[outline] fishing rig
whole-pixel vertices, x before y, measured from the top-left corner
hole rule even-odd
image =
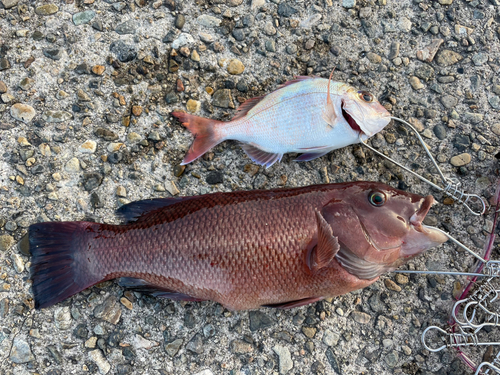
[[[456,276],[467,276],[467,281],[460,292],[459,297],[452,309],[446,330],[436,326],[429,326],[422,333],[421,340],[424,347],[431,352],[439,352],[447,348],[453,348],[461,360],[474,371],[474,375],[500,375],[500,342],[483,341],[484,336],[488,336],[491,328],[500,326],[500,289],[494,285],[500,285],[500,261],[490,259],[495,240],[495,230],[500,214],[500,182],[492,201],[493,215],[493,222],[483,250],[480,255],[458,241],[449,234],[439,229],[434,228],[446,235],[452,242],[476,258],[476,262],[470,272],[436,271],[400,270],[392,271],[398,273],[434,274]],[[467,193],[460,188],[459,179],[446,177],[439,167],[424,141],[415,128],[407,122],[397,117],[390,118],[402,123],[411,129],[417,137],[437,171],[443,183],[443,188],[375,149],[366,143],[367,138],[360,135],[359,139],[361,144],[376,154],[388,160],[454,200],[456,202],[465,206],[470,213],[476,216],[484,215],[488,209],[488,205],[479,195]],[[483,361],[477,365],[463,349],[467,347],[481,347],[479,346],[498,347],[498,354],[489,358],[483,357]],[[430,335],[441,340],[437,347],[429,342]]]

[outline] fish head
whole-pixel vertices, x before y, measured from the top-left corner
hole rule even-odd
[[[367,91],[358,90],[350,86],[349,87],[342,96],[341,105],[342,115],[353,130],[364,134],[368,137],[370,137],[382,130],[386,126],[388,125],[391,119],[390,114],[379,102],[373,94]]]
[[[444,234],[435,228],[426,227],[422,223],[434,201],[432,196],[423,197],[419,195],[395,189],[381,183],[361,182],[346,187],[341,196],[323,208],[323,215],[332,228],[333,235],[337,237],[340,245],[340,249],[336,256],[338,261],[347,270],[360,278],[369,279],[396,268],[406,261],[431,248],[448,240]]]

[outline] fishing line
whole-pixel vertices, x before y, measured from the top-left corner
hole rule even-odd
[[[442,192],[460,204],[463,204],[473,215],[478,216],[483,215],[486,211],[487,206],[484,200],[477,194],[469,194],[460,189],[460,182],[455,178],[445,177],[421,136],[413,126],[404,120],[396,117],[391,116],[390,118],[406,125],[412,130],[419,140],[428,156],[434,165],[445,187],[440,187],[419,174],[402,165],[393,159],[376,150],[367,144],[361,133],[359,136],[359,142],[375,153],[390,161],[399,167],[414,175],[434,188]],[[476,211],[468,205],[469,202],[475,202],[480,203],[481,207],[479,211]]]

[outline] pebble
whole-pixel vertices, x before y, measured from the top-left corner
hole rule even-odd
[[[201,102],[190,98],[186,104],[187,111],[190,113],[197,113],[201,108]]]
[[[120,197],[127,197],[127,193],[126,188],[122,186],[118,186],[116,190],[116,195]]]
[[[14,245],[15,241],[13,237],[9,235],[5,234],[4,235],[0,235],[0,251],[4,251],[8,250]]]
[[[242,74],[245,69],[245,67],[241,61],[237,59],[231,59],[228,64],[227,66],[227,70],[229,74],[236,75]]]
[[[265,43],[266,50],[269,52],[276,52],[276,44],[274,40],[272,39],[267,39]]]
[[[406,17],[402,17],[398,22],[398,26],[400,30],[404,32],[408,32],[410,31],[412,26],[412,22],[407,18]]]
[[[214,375],[212,371],[209,369],[206,369],[202,370],[202,371],[195,374],[192,375]]]
[[[109,144],[106,149],[108,150],[106,151],[113,153],[111,152],[116,152],[123,148],[124,146],[124,144],[120,142],[113,142]]]
[[[138,133],[134,132],[130,132],[127,136],[127,138],[128,142],[132,143],[136,143],[140,141],[141,141],[142,138]]]
[[[132,310],[133,309],[133,305],[131,301],[125,297],[122,297],[120,300],[120,301],[128,310]]]
[[[392,352],[388,353],[383,357],[388,367],[392,368],[396,366],[399,359],[399,356],[397,351],[390,351]]]
[[[12,262],[13,260],[14,269],[15,269],[17,273],[22,273],[24,270],[25,269],[24,264],[22,257],[15,253],[12,253],[11,256]]]
[[[107,374],[110,371],[111,367],[110,363],[106,360],[102,353],[103,352],[99,349],[95,349],[95,350],[89,352],[89,358],[94,361],[97,365],[99,369],[100,374],[103,375]]]
[[[231,342],[230,347],[231,352],[235,354],[244,354],[251,353],[253,350],[253,346],[250,344],[242,340],[236,339]]]
[[[120,318],[121,314],[121,308],[114,297],[110,295],[103,304],[97,306],[94,310],[94,316],[97,318],[102,319],[112,324],[117,324]]]
[[[183,343],[183,340],[181,339],[177,339],[165,345],[165,350],[167,354],[171,357],[173,357],[177,354],[181,347]]]
[[[216,91],[215,91],[212,97],[213,99],[212,104],[217,107],[226,108],[235,108],[232,97],[230,89],[220,89]]]
[[[480,66],[484,64],[488,61],[488,56],[486,53],[480,52],[479,52],[472,57],[472,60],[475,66]]]
[[[376,64],[380,64],[382,60],[381,56],[377,54],[372,52],[368,52],[366,55],[366,56],[371,63]]]
[[[43,55],[53,60],[59,60],[62,58],[62,54],[63,50],[58,48],[55,48],[51,49],[43,49]]]
[[[314,327],[308,327],[304,326],[306,327],[302,327],[302,332],[305,336],[309,338],[313,338],[315,335],[317,331],[318,330]]]
[[[0,81],[0,93],[4,93],[7,92],[7,85],[2,81]]]
[[[73,118],[73,115],[70,113],[65,111],[61,111],[47,110],[49,111],[45,111],[42,115],[42,119],[47,122],[50,123],[59,123],[67,121]]]
[[[413,76],[409,78],[409,82],[413,89],[415,90],[419,90],[424,88],[425,86],[423,85],[418,77]]]
[[[27,77],[20,82],[19,86],[23,91],[27,91],[31,89],[34,85],[35,83],[34,79]]]
[[[288,348],[278,345],[273,346],[273,351],[278,355],[279,361],[279,370],[280,374],[285,374],[290,370],[293,368],[293,361],[292,361],[290,352]]]
[[[105,70],[105,66],[101,65],[96,65],[92,67],[92,73],[98,76],[99,76],[103,74]],[[121,59],[120,61],[122,61]]]
[[[66,330],[70,328],[72,324],[72,319],[69,306],[64,306],[66,307],[56,307],[54,313],[54,322],[56,327],[61,330]]]
[[[436,60],[439,65],[444,66],[450,66],[455,64],[463,59],[463,56],[456,52],[449,50],[443,50],[437,55],[437,59]]]
[[[133,105],[135,106],[132,106],[132,114],[137,117],[138,117],[142,114],[143,110],[142,106],[137,105]]]
[[[342,0],[342,6],[347,9],[351,9],[355,7],[356,5],[356,0]]]
[[[149,350],[153,348],[154,347],[159,346],[159,343],[155,341],[145,339],[143,336],[136,334],[133,341],[133,345],[135,349],[144,349]]]
[[[464,114],[464,121],[474,124],[476,124],[482,121],[483,121],[484,115],[480,113],[474,113],[468,112]]]
[[[136,49],[133,45],[129,45],[120,40],[119,40],[112,43],[111,43],[110,47],[110,51],[115,54],[118,58],[120,62],[128,62],[133,60],[137,57],[137,53]]]
[[[19,121],[21,121],[25,123],[29,123],[35,116],[36,112],[33,107],[29,105],[20,103],[16,103],[11,107],[10,112],[11,116],[15,119]]]
[[[74,157],[67,162],[65,166],[65,170],[70,173],[76,173],[80,171],[80,162],[78,158]]]
[[[371,317],[369,314],[355,310],[350,314],[354,320],[358,323],[362,324],[366,324],[370,322],[371,318]]]
[[[263,30],[266,35],[271,36],[276,34],[277,32],[277,31],[272,22],[268,21],[264,26],[264,28]]]
[[[90,338],[84,344],[86,348],[88,348],[92,349],[96,347],[97,339],[97,338],[98,337],[94,336]]]
[[[437,124],[433,129],[433,131],[436,136],[439,140],[444,140],[446,137],[447,132],[446,127],[441,124]]]
[[[388,59],[392,60],[399,56],[400,47],[400,43],[398,42],[392,42],[390,48]]]
[[[219,27],[222,21],[219,19],[215,17],[208,15],[204,15],[206,14],[199,16],[197,19],[197,23],[203,26],[212,28],[213,27]]]
[[[19,1],[20,0],[2,0],[2,3],[5,9],[9,9],[17,5]]]
[[[195,50],[194,49],[191,53],[191,57],[190,57],[192,61],[199,62],[200,60],[200,58],[198,52]]]
[[[78,150],[82,153],[95,153],[97,147],[97,143],[95,141],[91,140],[88,140],[82,144],[79,148]]]
[[[266,314],[264,312],[258,311],[250,311],[249,314],[249,327],[252,332],[262,329],[270,328],[273,324],[274,326],[274,321]]]
[[[134,20],[129,20],[119,24],[115,27],[114,31],[121,35],[132,34],[134,34],[136,30],[136,24]]]
[[[172,48],[177,49],[181,47],[189,44],[194,43],[194,39],[190,34],[186,33],[181,33],[172,43]]]
[[[118,135],[114,132],[110,130],[102,128],[97,128],[94,132],[94,134],[98,137],[103,139],[107,141],[113,141],[118,139]]]
[[[2,101],[2,102],[6,104],[9,103],[15,99],[15,97],[9,93],[5,93],[1,95],[0,98]]]
[[[203,344],[202,337],[200,334],[196,334],[186,345],[186,349],[196,354],[200,354],[203,353],[204,349]]]
[[[35,360],[35,358],[31,351],[29,344],[23,339],[17,336],[16,336],[13,341],[12,347],[10,353],[9,359],[14,363],[19,364],[30,362]]]
[[[330,347],[335,346],[337,345],[339,340],[340,340],[340,334],[339,334],[336,332],[331,331],[333,330],[327,329],[324,334],[323,337],[323,343],[328,346]]]
[[[455,97],[451,95],[444,95],[444,96],[440,98],[440,100],[444,107],[448,109],[455,108],[458,103],[458,99]]]
[[[181,14],[178,14],[175,20],[175,27],[179,29],[182,29],[184,26],[186,19],[185,21],[185,16]]]
[[[471,155],[468,153],[463,153],[459,155],[457,155],[455,156],[450,159],[450,163],[454,166],[459,167],[469,164],[471,161]]]
[[[410,348],[408,346],[404,345],[401,347],[405,355],[410,356],[412,352]]]
[[[430,44],[423,49],[418,51],[416,55],[419,60],[427,62],[432,62],[439,48],[444,41],[443,39],[433,39]]]
[[[385,279],[384,282],[385,286],[390,290],[394,291],[399,292],[402,290],[400,286],[395,283],[395,282],[390,279]]]
[[[500,123],[496,123],[491,126],[491,131],[496,135],[500,136]]]
[[[91,10],[86,10],[86,11],[75,13],[72,18],[74,24],[77,26],[88,23],[95,17],[96,13],[95,11]]]
[[[39,6],[35,9],[35,13],[38,15],[41,15],[46,16],[51,15],[57,13],[59,9],[57,5],[53,4],[48,4],[40,6]]]
[[[488,101],[492,108],[496,109],[500,109],[500,97],[498,96],[493,96],[488,98]]]
[[[213,42],[214,40],[213,36],[207,33],[201,32],[198,34],[200,38],[204,43],[208,43],[209,44]]]
[[[165,189],[173,196],[178,195],[180,192],[176,185],[174,181],[171,181],[167,180],[164,185]]]

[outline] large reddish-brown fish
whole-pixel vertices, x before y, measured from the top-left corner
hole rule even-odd
[[[372,182],[351,182],[345,183],[263,191],[244,191],[179,198],[155,199],[130,203],[118,211],[128,222],[123,225],[112,225],[87,222],[49,222],[34,224],[29,229],[29,240],[32,257],[31,275],[36,308],[48,307],[102,281],[119,278],[122,285],[158,296],[184,300],[214,300],[233,310],[257,308],[261,306],[294,307],[365,287],[376,281],[379,275],[400,265],[406,260],[446,240],[446,236],[434,229],[422,226],[422,221],[433,203],[432,196],[423,197],[394,189],[384,184]]]

